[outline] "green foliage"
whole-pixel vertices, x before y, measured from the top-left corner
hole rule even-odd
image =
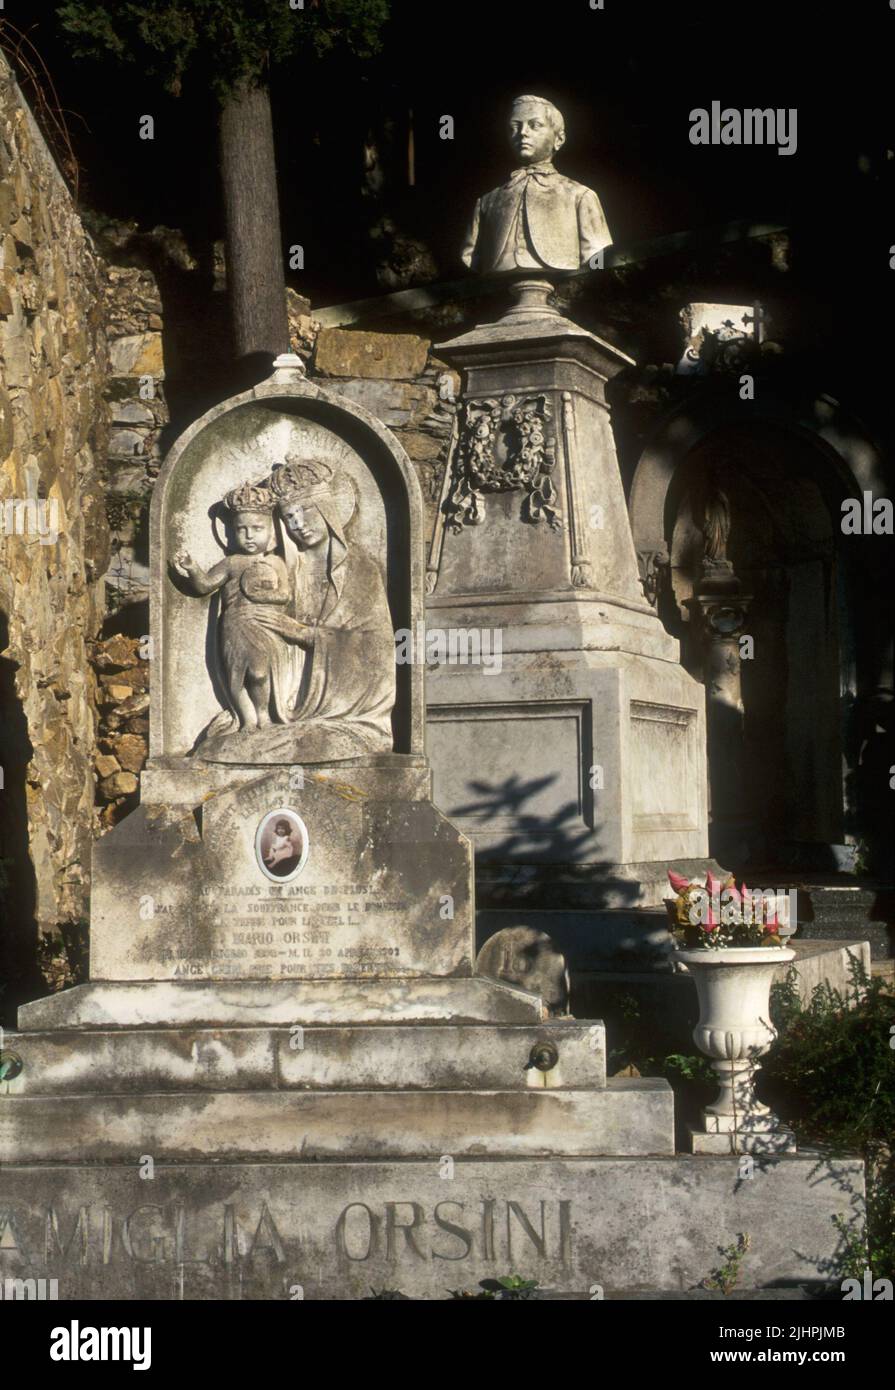
[[[852,981],[843,993],[826,983],[816,986],[807,1005],[802,1005],[795,990],[793,971],[785,985],[775,987],[772,1003],[772,1019],[781,1036],[763,1064],[767,1081],[789,1093],[792,1117],[812,1139],[845,1150],[857,1150],[888,1143],[895,1132],[895,1055],[890,1045],[891,1030],[895,1024],[895,1000],[880,978],[869,978],[858,960],[852,962]]]
[[[739,1234],[734,1245],[719,1248],[723,1263],[701,1282],[701,1288],[719,1290],[728,1295],[733,1291],[739,1280],[742,1262],[752,1242],[749,1234]]]
[[[866,1231],[858,1231],[846,1216],[838,1215],[833,1217],[833,1223],[839,1233],[842,1243],[837,1271],[837,1275],[842,1278],[856,1278],[861,1282],[866,1269],[870,1267],[869,1254],[867,1244]]]
[[[492,1300],[526,1301],[538,1299],[541,1291],[537,1280],[531,1280],[514,1274],[493,1279],[480,1280],[477,1290],[449,1290],[452,1299]]]
[[[853,871],[856,876],[864,876],[869,874],[871,870],[872,850],[865,839],[859,837],[855,842],[855,853]]]
[[[262,80],[270,64],[305,57],[320,58],[342,47],[362,58],[379,51],[381,30],[389,15],[389,0],[306,0],[306,9],[292,10],[286,0],[153,0],[66,0],[56,8],[61,27],[71,38],[73,56],[140,64],[141,70],[156,78],[176,96],[188,71],[200,72],[220,99],[242,85]]]
[[[802,1145],[819,1144],[839,1152],[858,1152],[864,1157],[867,1174],[867,1231],[857,1234],[845,1223],[838,1223],[844,1246],[841,1257],[841,1274],[859,1278],[868,1267],[876,1277],[895,1278],[895,1166],[891,1148],[895,1125],[895,1052],[891,1046],[895,1031],[895,998],[880,978],[870,978],[859,961],[852,961],[850,985],[842,992],[822,983],[815,988],[807,1005],[800,1004],[793,972],[772,990],[772,1019],[781,1036],[764,1061],[763,1085],[787,1120],[795,1125]]]
[[[670,1080],[675,1075],[686,1081],[694,1081],[717,1085],[717,1076],[708,1058],[702,1055],[670,1054],[664,1058],[663,1070]]]

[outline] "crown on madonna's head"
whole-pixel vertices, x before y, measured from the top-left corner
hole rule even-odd
[[[271,474],[270,486],[275,498],[281,502],[300,496],[309,498],[330,491],[337,480],[335,470],[322,460],[306,460],[295,454],[287,454],[285,464],[276,466]]]
[[[223,500],[225,505],[232,513],[249,512],[265,513],[273,511],[276,501],[267,483],[255,483],[246,482],[227,492]]]

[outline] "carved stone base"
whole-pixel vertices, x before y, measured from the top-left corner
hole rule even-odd
[[[433,795],[438,805],[475,844],[479,872],[502,875],[510,893],[517,876],[537,879],[539,867],[554,871],[565,865],[585,897],[580,906],[655,906],[667,892],[665,868],[671,860],[702,859],[707,855],[702,689],[679,667],[651,656],[600,650],[547,649],[504,653],[499,672],[445,664],[430,671],[428,679],[428,746],[434,774]]]
[[[756,1160],[752,1180],[737,1179],[737,1160],[726,1157],[485,1159],[403,1161],[156,1164],[152,1183],[141,1182],[136,1161],[122,1165],[50,1164],[39,1167],[5,1164],[0,1171],[0,1204],[16,1233],[15,1247],[0,1248],[0,1276],[59,1278],[59,1298],[148,1300],[365,1299],[375,1290],[399,1290],[407,1297],[441,1299],[452,1289],[475,1290],[479,1281],[517,1273],[538,1281],[549,1297],[593,1298],[621,1289],[680,1291],[695,1288],[718,1263],[718,1248],[733,1244],[744,1230],[752,1235],[737,1291],[828,1278],[842,1241],[832,1217],[858,1224],[863,1206],[863,1164],[806,1154]]]

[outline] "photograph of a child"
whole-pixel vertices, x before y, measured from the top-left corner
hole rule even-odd
[[[272,879],[283,880],[295,876],[303,866],[306,855],[307,835],[303,824],[294,813],[286,810],[278,810],[268,814],[260,824],[256,838],[256,851],[259,864],[266,875]]]

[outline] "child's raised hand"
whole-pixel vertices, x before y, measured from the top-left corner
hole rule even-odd
[[[195,573],[198,567],[188,552],[183,551],[174,556],[173,563],[175,570],[184,577],[189,578]]]

